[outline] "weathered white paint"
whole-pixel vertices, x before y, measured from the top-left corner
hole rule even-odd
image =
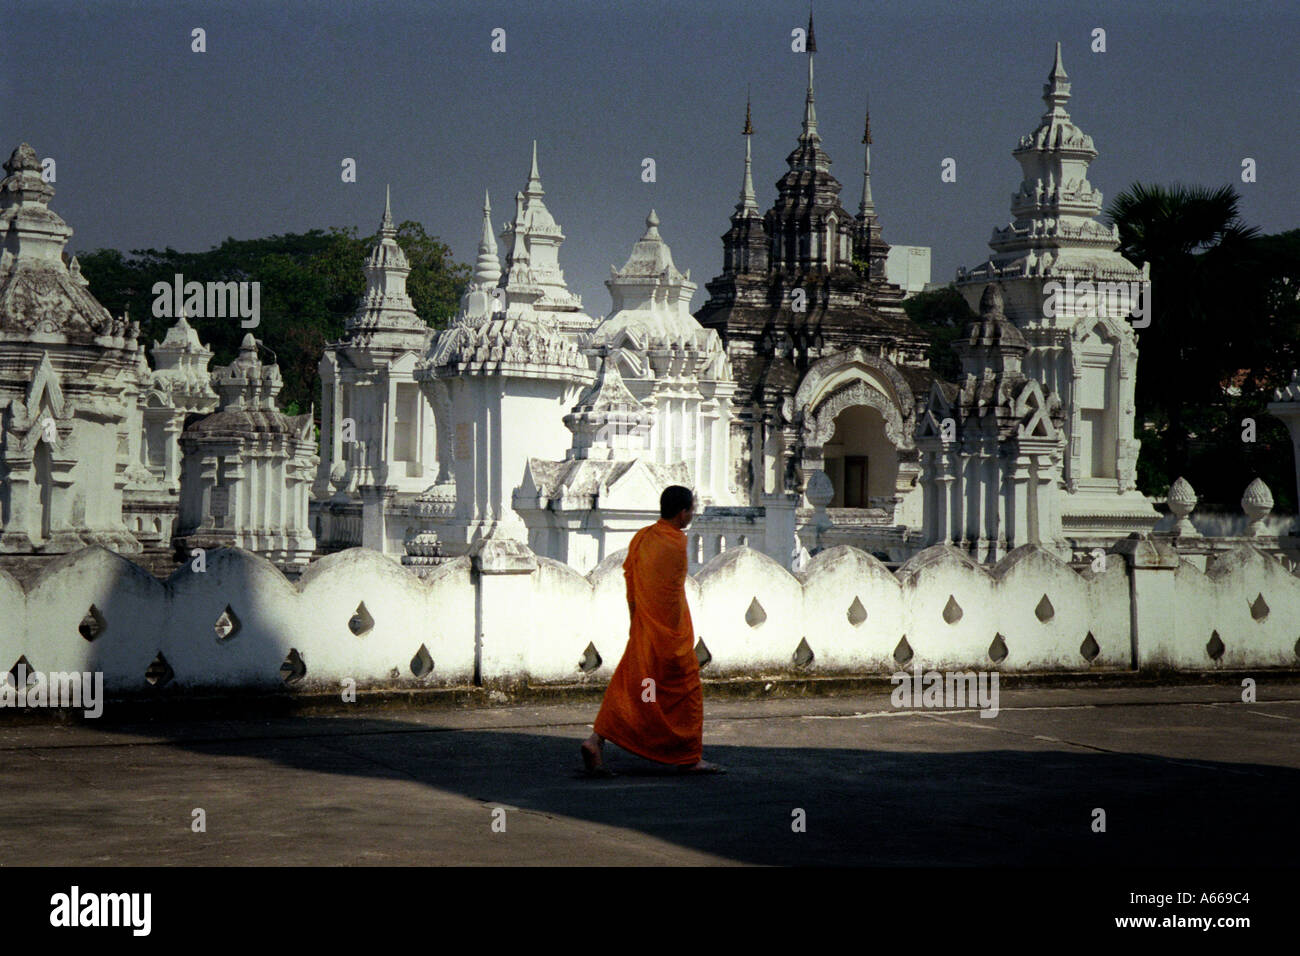
[[[145,671],[161,652],[174,674],[171,687],[275,688],[286,656],[295,649],[308,669],[301,687],[341,690],[343,681],[429,686],[472,683],[477,652],[481,681],[606,681],[626,646],[628,622],[621,552],[609,556],[586,576],[511,542],[503,557],[483,550],[450,562],[425,579],[368,549],[349,549],[316,562],[294,583],[265,559],[238,549],[213,551],[201,573],[188,565],[161,583],[121,556],[96,546],[67,555],[45,569],[25,593],[12,577],[0,571],[0,662],[7,671],[23,655],[35,671],[100,670],[110,692],[147,691]],[[705,675],[891,673],[902,667],[1047,671],[1122,670],[1132,663],[1130,580],[1138,602],[1137,664],[1184,669],[1295,667],[1300,578],[1251,545],[1212,558],[1205,573],[1161,542],[1139,541],[1125,554],[1109,554],[1104,573],[1078,572],[1035,545],[1019,548],[990,569],[952,547],[930,547],[892,573],[873,557],[845,545],[820,553],[798,577],[750,547],[730,547],[685,583],[696,632],[712,656]],[[88,641],[77,629],[93,603],[105,622],[103,632]],[[228,606],[239,621],[238,631],[222,640],[214,626]],[[411,665],[423,645],[434,662],[433,672],[417,678]],[[602,661],[585,674],[578,666],[591,643]],[[990,647],[1000,633],[1008,653],[999,664],[990,659]],[[370,626],[358,634],[348,625],[363,604]],[[797,667],[793,655],[806,639],[813,661]],[[1225,649],[1216,661],[1207,646],[1216,631]],[[1081,649],[1090,632],[1098,650],[1090,663]],[[950,622],[943,616],[950,597],[962,612]],[[904,635],[913,657],[896,656]],[[867,617],[849,618],[856,599]],[[1036,613],[1046,596],[1052,613]]]

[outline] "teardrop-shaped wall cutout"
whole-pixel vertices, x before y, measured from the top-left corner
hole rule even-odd
[[[942,615],[945,622],[951,625],[956,623],[961,620],[963,613],[961,607],[957,603],[951,594],[943,610]]]
[[[1080,652],[1090,664],[1100,655],[1100,648],[1093,634],[1090,630],[1086,636],[1080,647]]]
[[[993,640],[988,650],[988,656],[993,663],[998,664],[1007,658],[1009,651],[1002,635],[998,632]]]
[[[1055,615],[1055,610],[1047,595],[1044,593],[1035,609],[1035,614],[1040,622],[1046,623],[1052,620]]]
[[[240,630],[241,622],[229,604],[228,604],[213,626],[219,641],[227,641],[234,637]]]
[[[162,687],[171,681],[174,676],[174,671],[162,653],[160,651],[145,671],[145,680],[154,687]]]
[[[1214,630],[1206,647],[1206,651],[1210,658],[1217,662],[1223,657],[1226,649],[1224,644],[1217,630]]]
[[[424,678],[434,671],[434,662],[432,657],[425,644],[421,644],[418,650],[410,662],[410,669],[413,675],[418,678]]]
[[[859,597],[855,596],[854,599],[847,612],[847,619],[851,625],[857,627],[867,620],[868,614]]]
[[[745,614],[745,621],[752,629],[761,625],[767,620],[767,614],[757,599],[757,597],[754,597]]]
[[[101,635],[106,628],[106,620],[98,608],[92,604],[78,626],[78,631],[85,640],[92,641]]]
[[[811,665],[815,658],[813,650],[804,636],[801,640],[792,657],[795,666],[800,667],[807,667]]]
[[[29,685],[36,679],[33,668],[24,655],[21,655],[6,675],[6,682],[12,687],[17,688],[20,682],[25,685]],[[22,671],[20,676],[20,667]]]
[[[361,637],[373,629],[375,622],[362,600],[348,623],[349,628],[355,636]]]
[[[582,656],[579,662],[579,670],[584,673],[590,673],[598,669],[602,663],[602,659],[593,643],[589,643]]]
[[[905,666],[910,663],[913,658],[914,654],[905,634],[900,640],[893,653],[893,658],[898,666]]]
[[[703,641],[702,637],[698,639],[695,651],[698,663],[701,668],[705,667],[712,661],[712,657],[711,653]]]
[[[297,650],[292,647],[278,671],[283,682],[288,685],[296,684],[302,681],[306,675],[307,669],[305,662]]]
[[[1261,592],[1250,606],[1251,617],[1256,621],[1260,622],[1264,621],[1268,616],[1270,612],[1270,608],[1264,599]]]

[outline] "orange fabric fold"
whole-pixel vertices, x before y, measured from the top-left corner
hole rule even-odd
[[[693,624],[686,600],[684,585],[687,571],[686,535],[664,518],[637,532],[630,543],[624,569],[631,620],[628,644],[608,686],[593,730],[627,751],[657,762],[676,765],[694,764],[701,759],[703,719],[702,693]]]

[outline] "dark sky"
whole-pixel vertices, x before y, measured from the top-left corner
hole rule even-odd
[[[745,88],[752,83],[755,181],[759,204],[767,209],[800,129],[805,60],[790,50],[790,30],[807,22],[806,2],[559,2],[103,3],[9,0],[0,59],[0,144],[6,154],[22,140],[58,162],[54,208],[76,229],[71,249],[162,247],[204,249],[223,240],[336,225],[376,226],[388,181],[397,219],[419,219],[466,263],[474,260],[484,188],[490,189],[498,229],[526,179],[531,140],[537,138],[546,202],[567,235],[560,263],[590,313],[608,312],[607,267],[623,264],[653,205],[678,265],[702,285],[722,267],[720,241],[741,184]],[[1058,39],[1073,86],[1072,115],[1102,153],[1089,177],[1108,200],[1135,180],[1238,186],[1246,219],[1271,233],[1300,225],[1300,158],[1297,154],[1300,5],[1294,2],[962,3],[817,0],[817,115],[848,209],[856,211],[860,188],[863,108],[871,94],[873,189],[887,242],[932,246],[934,279],[951,280],[956,266],[982,262],[991,227],[1005,223],[1020,171],[1009,152],[1044,112],[1040,95]],[[358,183],[340,182],[342,157],[358,160]],[[1258,183],[1240,183],[1242,158],[1258,161]],[[190,30],[206,29],[207,53],[190,52]],[[494,27],[507,30],[507,53],[489,52]],[[656,159],[658,182],[641,183],[641,159]],[[957,159],[957,182],[940,182],[943,158]],[[1089,51],[1095,27],[1106,29],[1107,53]]]

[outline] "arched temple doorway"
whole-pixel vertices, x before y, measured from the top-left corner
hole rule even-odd
[[[823,447],[824,469],[834,488],[834,497],[829,505],[833,508],[867,508],[875,506],[886,506],[892,501],[898,476],[898,450],[888,436],[884,417],[878,408],[862,405],[854,405],[843,409],[834,419],[834,430],[830,439]]]

